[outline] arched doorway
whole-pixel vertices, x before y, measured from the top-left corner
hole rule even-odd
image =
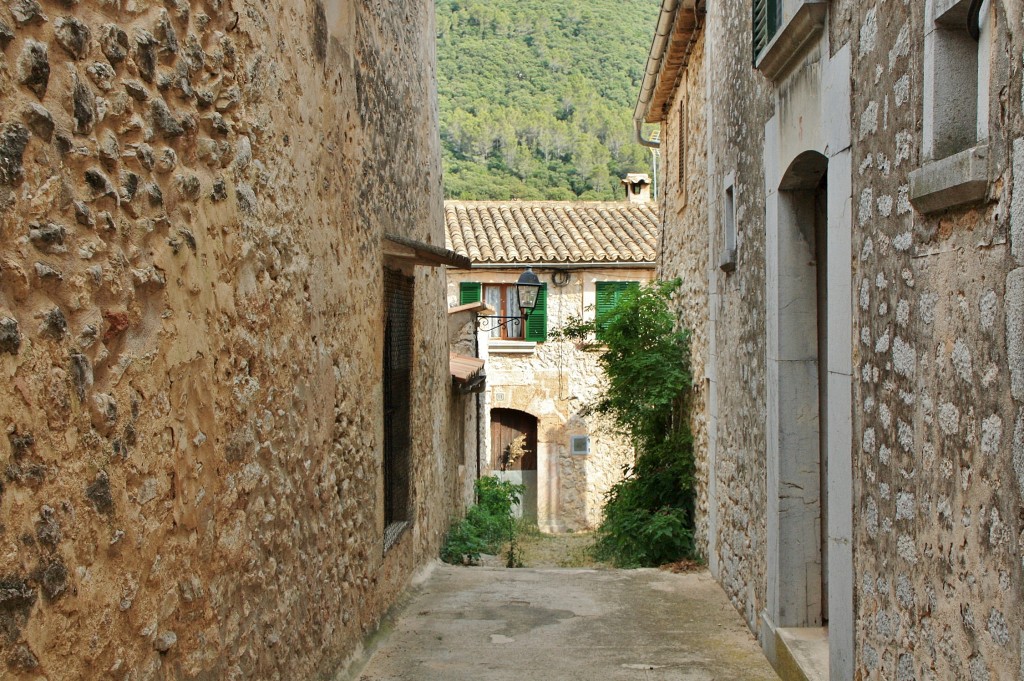
[[[775,513],[769,515],[774,519],[775,588],[777,627],[815,627],[827,625],[829,616],[829,483],[829,349],[828,194],[829,160],[821,154],[810,150],[796,157],[784,174],[778,192],[778,221],[772,244],[775,254],[770,260],[777,297],[769,350],[773,393],[768,434],[775,446],[770,466],[772,470]]]
[[[524,485],[525,491],[517,515],[528,520],[537,521],[537,465],[538,419],[531,414],[518,410],[494,407],[491,411],[491,468],[500,479]]]

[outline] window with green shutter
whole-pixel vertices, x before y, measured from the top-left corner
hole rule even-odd
[[[479,302],[481,301],[481,284],[478,282],[460,282],[460,305],[462,305]]]
[[[547,284],[542,284],[538,294],[535,308],[529,314],[526,321],[525,340],[533,342],[545,342],[547,339]]]
[[[596,282],[596,311],[597,337],[600,338],[607,322],[605,318],[616,306],[624,293],[630,289],[638,287],[640,283],[633,281],[620,281],[618,282]]]
[[[752,34],[753,46],[753,59],[755,63],[759,54],[773,39],[781,23],[781,14],[782,0],[753,0]]]

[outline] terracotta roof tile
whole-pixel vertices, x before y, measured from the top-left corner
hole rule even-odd
[[[485,366],[484,360],[454,353],[450,353],[450,373],[455,380],[460,383],[466,383],[475,378],[483,373]]]
[[[654,262],[659,220],[655,205],[600,202],[447,201],[445,205],[447,247],[477,263],[588,263],[611,262]]]

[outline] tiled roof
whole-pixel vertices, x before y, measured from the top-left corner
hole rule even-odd
[[[485,367],[485,361],[478,358],[465,356],[454,353],[450,353],[450,371],[453,379],[460,383],[467,383],[481,375]]]
[[[447,248],[478,263],[555,263],[654,262],[659,220],[654,204],[631,204],[623,202],[543,202],[447,201],[445,207]]]

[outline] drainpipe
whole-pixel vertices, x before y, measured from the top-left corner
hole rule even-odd
[[[479,480],[481,476],[481,455],[482,449],[481,445],[482,411],[481,399],[482,397],[482,392],[475,392],[476,410],[476,431],[475,435],[476,441],[476,479]],[[480,343],[479,342],[479,331],[476,330],[476,320],[474,316],[474,333],[475,355],[479,358]]]
[[[662,0],[661,10],[655,35],[647,62],[644,76],[634,113],[635,138],[637,142],[643,146],[654,149],[660,148],[660,142],[644,138],[642,128],[653,94],[675,20],[680,4],[679,0]]]

